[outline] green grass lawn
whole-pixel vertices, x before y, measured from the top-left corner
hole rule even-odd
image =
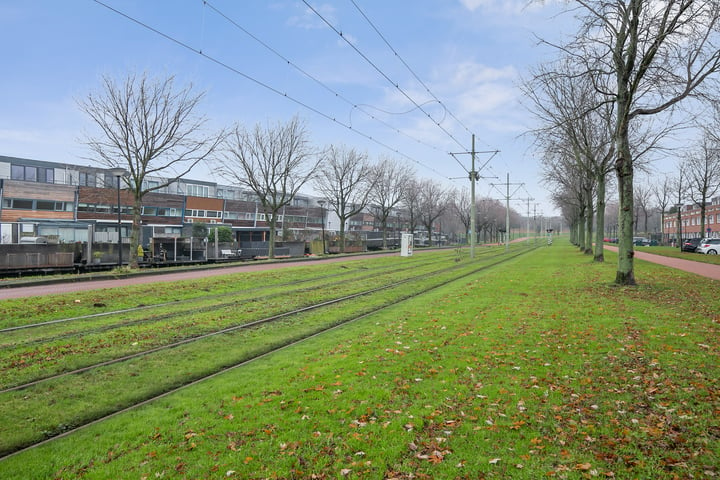
[[[574,248],[559,241],[489,272],[465,279],[274,354],[71,435],[0,461],[0,478],[177,479],[253,478],[308,479],[599,478],[646,479],[709,478],[720,476],[720,384],[718,283],[641,261],[636,262],[637,287],[614,287],[616,254],[606,252],[606,264],[594,264]]]

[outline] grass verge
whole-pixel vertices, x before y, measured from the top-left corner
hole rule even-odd
[[[720,451],[717,283],[640,261],[635,265],[641,286],[630,288],[613,287],[614,253],[604,265],[593,264],[570,247],[558,245],[527,255],[489,275],[466,279],[267,357],[146,406],[35,449],[0,461],[1,478],[432,478],[700,478],[720,475]]]

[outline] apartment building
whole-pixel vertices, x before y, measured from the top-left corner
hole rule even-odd
[[[679,229],[683,238],[720,237],[720,197],[715,197],[706,205],[704,230],[701,232],[701,216],[700,207],[696,205],[683,205],[680,209],[680,217],[681,219],[680,228],[678,228],[678,215],[677,211],[663,214],[663,233],[664,237],[668,242],[678,238]]]
[[[132,226],[134,203],[131,192],[121,187],[118,193],[117,179],[110,170],[96,167],[0,156],[0,243],[18,243],[22,237],[43,236],[52,242],[67,243],[94,241],[118,242],[118,228],[122,242],[128,243]],[[190,179],[181,179],[144,196],[141,215],[143,244],[153,237],[175,237],[186,236],[194,223],[202,222],[209,227],[213,225],[226,225],[231,227],[238,241],[267,241],[268,223],[254,195],[236,187]],[[323,219],[328,219],[327,210],[323,211],[314,198],[300,195],[283,211],[278,220],[279,233],[297,238],[321,235]],[[157,186],[163,183],[162,178],[149,178],[147,186]]]

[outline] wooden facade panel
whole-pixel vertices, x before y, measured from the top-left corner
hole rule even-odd
[[[158,193],[152,192],[145,195],[143,199],[143,204],[147,206],[167,207],[172,208],[181,209],[185,206],[185,201],[184,197],[180,195]]]
[[[74,220],[74,212],[59,212],[37,211],[32,210],[10,209],[5,208],[0,211],[0,221],[7,222],[15,222],[21,219],[55,220],[65,220],[70,221]]]
[[[117,190],[93,187],[79,187],[78,200],[79,203],[106,205],[117,205]],[[120,203],[123,205],[133,205],[134,201],[130,191],[121,189],[120,194]]]
[[[75,197],[76,187],[72,186],[48,184],[41,183],[6,180],[3,183],[3,197],[8,198],[48,200],[71,202],[75,202]]]
[[[187,196],[186,199],[186,208],[189,209],[203,210],[222,211],[224,206],[224,199],[210,198],[197,197]]]

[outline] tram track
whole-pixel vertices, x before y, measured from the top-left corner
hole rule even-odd
[[[55,427],[50,426],[32,439],[15,445],[0,445],[0,458],[40,444],[128,410],[135,408],[172,393],[241,366],[256,359],[359,319],[383,309],[471,275],[494,268],[531,250],[525,249],[490,259],[478,265],[459,263],[435,271],[432,277],[426,272],[383,285],[377,285],[349,295],[254,320],[225,328],[195,337],[183,339],[173,343],[78,369],[13,387],[0,391],[0,400],[21,396],[27,398],[36,395],[42,398],[49,391],[56,391],[58,385],[70,378],[77,379],[94,371],[103,370],[122,364],[141,361],[145,357],[161,358],[173,349],[177,352],[220,337],[233,338],[239,331],[255,329],[262,325],[273,325],[279,321],[311,314],[316,311],[345,305],[346,314],[339,314],[329,321],[297,334],[289,332],[286,340],[257,350],[252,355],[225,362],[211,371],[203,372],[191,378],[186,378],[125,404],[74,420]],[[413,282],[417,283],[416,287],[394,297],[390,300],[372,304],[368,301],[365,309],[358,299],[379,297],[378,293],[406,287]],[[125,375],[105,371],[104,376]],[[192,355],[182,351],[178,355]],[[103,377],[97,372],[95,378]]]
[[[106,332],[121,328],[176,318],[191,312],[195,313],[233,307],[244,301],[261,302],[288,295],[309,292],[316,288],[325,286],[328,280],[343,278],[334,285],[340,285],[370,279],[377,279],[386,273],[396,274],[417,269],[417,265],[389,271],[388,267],[363,270],[359,277],[356,270],[311,278],[293,282],[269,285],[197,298],[192,298],[103,312],[94,314],[57,319],[0,329],[2,340],[0,344],[0,352],[21,346],[28,346],[98,333]],[[82,329],[70,330],[65,329],[59,334],[33,337],[29,339],[17,339],[12,335],[28,330],[36,330],[50,327],[63,328],[65,324],[97,320],[102,321],[112,320],[113,316],[125,316],[160,309],[173,309],[169,312],[110,323],[103,323],[90,329],[84,324]],[[442,261],[436,261],[420,265],[424,267],[429,267]],[[206,306],[197,306],[201,301]],[[221,300],[220,303],[212,303],[216,300]]]
[[[23,341],[4,337],[5,347],[0,349],[0,392],[20,388],[27,383],[36,383],[45,378],[52,378],[65,372],[77,372],[89,370],[94,364],[105,365],[114,363],[115,358],[142,356],[142,351],[138,352],[139,347],[154,352],[206,336],[212,336],[215,332],[235,329],[254,324],[258,311],[272,310],[275,316],[290,315],[294,312],[313,306],[313,302],[321,304],[330,303],[333,298],[347,294],[350,299],[354,293],[366,294],[365,285],[371,280],[374,285],[388,285],[394,283],[397,275],[420,272],[426,274],[437,271],[437,265],[447,265],[446,261],[425,263],[413,266],[373,272],[366,275],[351,274],[354,278],[344,278],[329,285],[321,283],[289,291],[277,292],[277,286],[271,288],[273,295],[257,295],[261,290],[230,302],[212,303],[203,298],[203,306],[195,306],[197,300],[179,310],[132,319],[127,319],[50,337],[44,336]],[[78,360],[75,352],[84,351],[86,358]],[[241,317],[246,320],[239,324],[231,319]],[[24,382],[22,379],[36,377],[32,382]],[[162,337],[153,336],[157,331],[162,331]],[[43,366],[41,374],[37,373],[39,366]]]
[[[0,387],[0,393],[17,390],[47,380],[90,370],[96,366],[104,366],[171,348],[221,333],[266,323],[267,319],[257,319],[254,311],[274,301],[283,303],[283,309],[277,310],[268,318],[276,319],[366,295],[432,274],[458,268],[455,264],[448,268],[446,261],[438,263],[444,267],[437,269],[438,261],[359,276],[349,279],[345,278],[330,285],[323,284],[323,295],[317,300],[309,295],[317,286],[267,295],[242,297],[243,305],[238,298],[232,302],[212,303],[197,307],[116,323],[56,337],[15,344],[16,352],[1,351],[0,359],[11,368],[16,366],[15,378],[21,380],[24,375],[23,370],[33,372],[31,368],[34,363],[45,363],[49,347],[62,350],[52,355],[57,362],[44,368],[45,375],[30,382]],[[114,358],[108,358],[107,350],[109,345],[105,338],[97,335],[142,324],[144,329],[155,330],[163,328],[163,324],[172,327],[173,331],[190,333],[183,338],[158,339],[143,351],[137,352],[132,340],[142,335],[142,331],[125,332],[123,344],[126,351],[134,351],[128,355],[116,354]],[[61,371],[60,361],[65,350],[69,355],[82,350],[94,350],[80,366]],[[219,328],[220,320],[214,320],[230,312],[234,315],[246,314],[247,321],[240,323],[230,323]],[[395,281],[395,276],[410,272],[414,274],[400,282]],[[201,324],[196,319],[204,313],[211,317]],[[366,289],[365,285],[370,278],[377,287]],[[5,367],[0,367],[0,381],[5,379]],[[56,343],[60,340],[64,341],[76,338],[75,343]],[[91,363],[93,358],[100,358],[95,363]],[[122,342],[116,337],[115,342]]]
[[[68,323],[139,311],[168,306],[197,302],[201,299],[205,300],[237,295],[237,291],[233,291],[199,297],[192,297],[180,300],[173,300],[150,304],[144,304],[133,307],[75,316],[17,325],[6,327],[0,327],[0,334],[10,333],[15,331],[39,328],[61,323]],[[352,268],[346,268],[344,271],[330,274],[319,275],[307,278],[298,279],[288,282],[274,283],[243,289],[244,292],[249,293],[275,288],[287,287],[319,281],[329,280],[334,278],[353,275],[358,271]],[[388,264],[378,267],[362,268],[368,275],[392,269]],[[443,263],[444,259],[430,259],[427,264]],[[412,266],[406,268],[416,268]]]

